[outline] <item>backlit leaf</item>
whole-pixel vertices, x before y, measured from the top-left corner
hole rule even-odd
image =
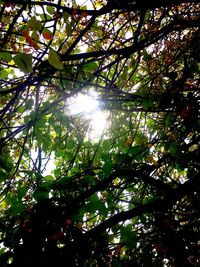
[[[31,28],[36,31],[40,31],[42,28],[42,24],[38,19],[37,21],[36,17],[32,17],[28,22],[27,25]]]
[[[0,168],[0,182],[4,181],[7,177],[6,173]]]
[[[50,49],[49,52],[48,57],[48,61],[50,65],[57,69],[58,69],[62,70],[64,67],[63,63],[59,55],[52,49]]]
[[[125,227],[120,228],[121,236],[120,242],[125,245],[131,248],[134,248],[135,247],[137,242],[136,235],[132,230],[132,225],[130,224]]]
[[[16,65],[18,66],[20,70],[26,73],[31,73],[33,71],[32,66],[32,56],[31,54],[19,53],[13,58],[13,59]]]
[[[10,53],[6,52],[1,52],[0,55],[0,60],[7,62],[10,62],[12,59],[12,57]]]
[[[53,37],[53,35],[51,31],[46,28],[44,28],[42,32],[42,34],[44,38],[44,39],[49,40],[51,40]]]

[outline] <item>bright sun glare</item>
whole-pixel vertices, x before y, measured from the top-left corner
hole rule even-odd
[[[67,111],[71,116],[80,114],[79,115],[84,117],[89,120],[90,124],[88,132],[86,135],[91,140],[95,142],[98,142],[107,126],[108,116],[108,112],[102,111],[100,108],[100,102],[96,99],[95,95],[91,96],[87,95],[79,94],[75,97],[73,97],[67,100]],[[52,153],[51,158],[47,164],[45,169],[43,173],[43,175],[47,175],[52,174],[52,170],[55,168],[54,161],[54,153],[53,155]]]
[[[78,94],[77,96],[72,98],[68,101],[67,108],[69,112],[70,115],[74,115],[79,114],[84,117],[90,121],[90,126],[89,135],[92,140],[97,141],[99,141],[98,140],[102,134],[106,126],[108,114],[100,109],[100,103],[97,99],[95,95],[96,94],[90,95]]]
[[[97,111],[99,108],[99,102],[93,97],[88,95],[78,94],[77,96],[70,99],[69,102],[69,110],[70,114],[77,114],[81,113],[85,115],[88,115],[92,113],[93,112]]]

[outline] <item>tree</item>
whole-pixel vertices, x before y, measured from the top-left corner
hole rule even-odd
[[[0,34],[1,38],[0,101],[0,207],[1,211],[0,230],[0,266],[9,266],[78,266],[175,266],[182,267],[199,265],[199,172],[199,84],[200,52],[198,44],[200,37],[200,1],[168,0],[119,1],[115,0],[67,1],[58,0],[46,1],[9,0],[0,2]],[[67,107],[78,94],[94,94],[107,118],[107,125],[97,138],[91,138],[92,125],[90,117],[74,113]],[[49,166],[52,164],[52,172],[47,174]]]

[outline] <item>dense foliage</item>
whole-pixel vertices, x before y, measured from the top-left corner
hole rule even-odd
[[[199,132],[200,34],[200,1],[168,0],[132,0],[121,1],[115,0],[65,1],[61,0],[41,1],[15,0],[4,1],[0,0],[0,109],[0,267],[67,266],[101,267],[106,266],[118,267],[123,266],[176,266],[180,267],[199,266],[199,209],[200,205],[199,190]],[[99,102],[99,108],[107,122],[97,135],[91,115],[74,112],[70,104],[79,94],[94,95]]]

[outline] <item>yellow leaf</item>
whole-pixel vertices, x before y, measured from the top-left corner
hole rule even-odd
[[[146,158],[146,160],[152,163],[154,160],[152,155],[148,155]]]
[[[52,49],[50,49],[49,52],[48,57],[48,61],[50,65],[57,69],[58,69],[62,70],[64,67],[63,63],[60,57],[57,52],[56,52]]]

